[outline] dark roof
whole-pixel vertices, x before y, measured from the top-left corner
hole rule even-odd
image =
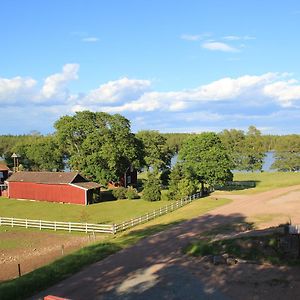
[[[31,182],[35,183],[52,184],[67,184],[72,183],[73,180],[77,177],[81,177],[83,180],[80,181],[85,181],[85,179],[76,172],[25,172],[21,171],[23,172],[17,172],[10,176],[8,180],[6,181],[11,182]]]
[[[76,183],[71,184],[77,186],[78,186],[88,190],[93,189],[100,188],[101,186],[100,184],[93,182],[80,182]]]

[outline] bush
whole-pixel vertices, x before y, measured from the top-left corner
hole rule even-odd
[[[129,187],[126,192],[125,194],[126,198],[130,200],[134,199],[138,199],[139,197],[138,192],[137,194],[137,190],[132,187]]]
[[[160,179],[156,178],[155,174],[149,173],[147,182],[145,183],[143,193],[143,199],[147,201],[157,201],[161,200],[161,183]]]
[[[113,189],[112,192],[113,196],[117,199],[126,199],[126,195],[127,189],[124,187],[118,187],[120,188]]]

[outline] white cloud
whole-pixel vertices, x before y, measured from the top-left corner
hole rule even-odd
[[[4,78],[0,78],[0,103],[13,103],[20,100],[32,97],[34,94],[34,90],[37,83],[35,79],[29,78],[23,78],[19,76],[10,79]]]
[[[278,81],[265,86],[264,89],[264,94],[277,100],[281,106],[286,107],[292,106],[296,104],[294,103],[298,101],[300,102],[300,86],[296,80],[292,79],[290,80],[282,81]]]
[[[213,51],[231,52],[239,52],[239,49],[238,49],[227,44],[222,42],[210,41],[208,41],[202,44],[202,48]]]
[[[201,40],[205,38],[207,38],[211,36],[211,33],[203,33],[201,34],[182,34],[180,37],[181,39],[189,41],[196,41]]]
[[[81,38],[83,39],[80,41],[90,43],[94,43],[99,41],[99,38],[92,36],[90,37]]]
[[[197,40],[201,39],[201,35],[196,35],[184,34],[180,36],[181,39],[189,41],[199,41]]]
[[[99,103],[115,103],[121,101],[130,101],[138,99],[142,95],[147,91],[149,91],[151,85],[151,81],[147,80],[130,79],[126,77],[117,80],[108,82],[104,84],[100,85],[100,87],[94,90],[90,91],[84,99],[84,102]]]
[[[244,36],[228,35],[229,36],[224,36],[223,39],[226,40],[230,41],[245,40],[251,40],[255,39],[255,37],[246,35]]]
[[[67,85],[69,81],[72,81],[78,79],[79,64],[67,64],[65,65],[64,65],[61,73],[57,73],[50,76],[46,78],[43,86],[41,92],[39,99],[42,101],[46,99],[54,98],[63,99],[68,95]]]

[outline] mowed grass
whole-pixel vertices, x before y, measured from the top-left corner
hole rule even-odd
[[[141,199],[131,200],[120,200],[104,202],[85,206],[70,204],[53,203],[38,201],[32,201],[9,199],[0,197],[0,216],[9,217],[56,221],[75,222],[106,223],[118,223],[142,215],[171,203],[170,201],[165,201],[149,202]]]
[[[300,185],[300,172],[263,172],[261,173],[257,172],[250,173],[234,173],[234,181],[256,181],[256,188],[248,188],[248,189],[232,191],[233,193],[238,194],[246,194],[257,193],[266,191],[282,187],[286,187],[296,185]]]

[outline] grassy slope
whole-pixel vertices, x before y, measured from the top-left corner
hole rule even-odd
[[[48,265],[34,271],[19,278],[9,281],[0,284],[0,299],[4,300],[9,299],[22,299],[50,286],[59,281],[69,276],[87,265],[102,259],[111,254],[116,252],[122,248],[130,246],[142,238],[163,230],[181,221],[201,215],[212,209],[230,202],[229,200],[219,199],[218,201],[207,198],[199,199],[184,207],[167,215],[161,217],[141,225],[121,234],[109,238],[103,243],[96,244],[82,249],[64,257]]]
[[[237,190],[231,192],[238,194],[247,194],[263,192],[277,188],[291,186],[296,185],[300,185],[300,173],[296,172],[263,172],[261,173],[256,172],[252,173],[234,173],[234,181],[256,181],[256,187],[243,190]]]
[[[25,201],[3,198],[0,197],[0,216],[34,219],[38,219],[56,221],[90,222],[93,223],[116,223],[136,217],[171,203],[170,201],[166,201],[150,202],[139,199],[135,200],[122,200],[103,202],[87,206],[83,206],[71,204],[65,204],[33,201]]]

